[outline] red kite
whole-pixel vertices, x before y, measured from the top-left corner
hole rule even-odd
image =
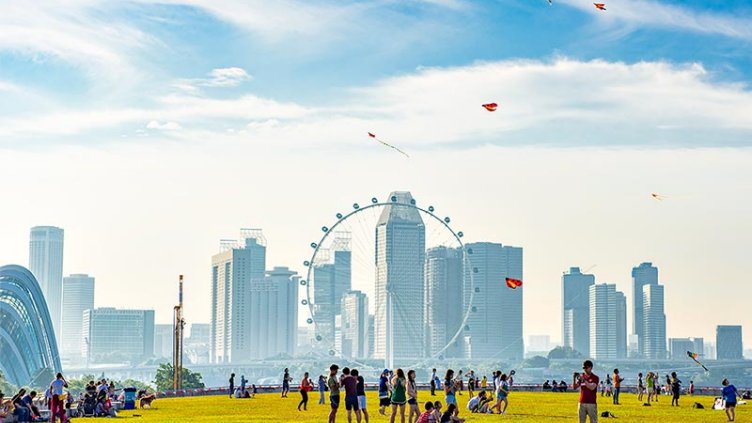
[[[687,352],[688,357],[692,359],[694,361],[699,365],[707,372],[709,371],[702,363],[698,361],[699,354],[688,351]]]
[[[497,103],[489,103],[485,104],[482,104],[482,108],[483,106],[487,111],[492,112],[496,111],[497,107],[498,107]]]
[[[518,287],[522,286],[523,282],[520,280],[512,278],[507,277],[506,280],[506,284],[509,288],[514,289]]]
[[[393,149],[394,149],[409,158],[409,155],[400,149],[392,145],[381,140],[374,134],[370,132],[368,132],[369,137],[373,138],[374,139],[384,145]]]
[[[605,11],[606,10],[605,5],[604,3],[594,3],[594,6],[599,10]]]

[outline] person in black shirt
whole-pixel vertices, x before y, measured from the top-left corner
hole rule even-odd
[[[229,380],[229,397],[232,398],[234,394],[234,383],[235,375],[236,374],[232,373]]]

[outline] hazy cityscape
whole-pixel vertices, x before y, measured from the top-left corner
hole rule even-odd
[[[426,223],[410,192],[392,192],[392,203],[381,207],[373,230],[375,243],[373,266],[375,275],[374,300],[353,285],[353,234],[338,231],[323,260],[298,266],[270,266],[267,262],[267,241],[261,229],[241,229],[239,240],[221,239],[217,253],[207,258],[212,280],[190,282],[211,285],[211,322],[189,322],[183,355],[186,365],[204,369],[209,382],[219,383],[226,369],[244,369],[259,380],[276,379],[281,361],[287,366],[335,359],[362,363],[373,368],[418,365],[426,367],[441,361],[482,368],[501,363],[520,369],[520,377],[532,379],[558,373],[554,364],[546,371],[526,360],[541,356],[554,361],[585,357],[627,368],[646,361],[688,369],[687,351],[698,352],[710,366],[726,363],[746,368],[741,326],[718,325],[714,337],[673,338],[667,332],[666,289],[673,281],[660,281],[658,266],[650,262],[635,264],[631,271],[632,292],[618,292],[615,284],[597,281],[595,274],[574,266],[563,272],[559,282],[562,298],[559,308],[562,341],[552,340],[550,334],[524,336],[523,306],[526,301],[524,285],[513,291],[503,283],[506,278],[524,280],[523,249],[492,241],[468,243],[461,247],[426,245]],[[8,371],[16,358],[4,353],[2,366],[11,384],[27,384],[46,366],[76,375],[104,371],[151,381],[156,364],[169,361],[173,353],[174,325],[157,323],[156,315],[169,311],[137,308],[119,309],[95,302],[96,276],[85,274],[64,275],[65,229],[51,226],[37,226],[30,229],[28,269],[39,284],[46,306],[54,337],[48,336],[48,359],[27,365],[27,372]],[[11,286],[19,267],[7,266],[0,271],[0,300],[11,306],[19,297]],[[2,319],[8,333],[13,333],[12,320]],[[306,284],[313,284],[311,297],[306,296]],[[310,265],[312,281],[303,279]]]

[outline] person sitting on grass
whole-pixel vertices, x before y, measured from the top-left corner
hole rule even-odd
[[[480,391],[477,396],[470,399],[467,406],[468,410],[472,413],[487,413],[490,400],[487,395],[486,391]]]
[[[448,405],[447,410],[443,414],[440,420],[440,423],[462,423],[466,420],[458,417],[458,410],[457,405],[453,403]]]
[[[433,405],[433,410],[436,422],[439,422],[441,418],[442,414],[442,403],[439,401],[435,401]]]
[[[425,405],[425,410],[419,417],[416,423],[437,423],[434,411],[434,406],[432,402],[428,401]]]
[[[551,384],[550,386],[549,380],[547,380],[543,383],[542,388],[543,391],[547,391],[551,389]]]
[[[567,392],[568,386],[566,382],[563,381],[565,380],[561,380],[559,384],[559,392]]]
[[[32,411],[23,400],[23,398],[26,394],[26,390],[22,388],[11,400],[11,403],[14,408],[13,414],[17,417],[17,421],[20,423],[27,423],[31,421],[31,417]]]

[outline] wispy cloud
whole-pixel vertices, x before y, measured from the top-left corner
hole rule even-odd
[[[551,61],[501,61],[446,68],[424,68],[407,75],[386,79],[371,85],[354,88],[333,107],[313,107],[250,95],[230,99],[176,94],[155,99],[158,107],[68,112],[27,119],[0,119],[0,135],[19,137],[47,134],[91,135],[106,129],[127,129],[129,125],[154,129],[184,129],[180,131],[164,131],[184,139],[200,139],[215,135],[255,133],[277,143],[297,143],[304,139],[326,144],[348,143],[368,131],[376,131],[392,140],[418,148],[432,148],[451,145],[460,148],[473,148],[480,144],[574,146],[581,145],[618,146],[752,146],[752,92],[744,85],[715,82],[701,64],[676,65],[663,62],[622,63],[598,60],[582,61],[561,58]],[[479,106],[488,100],[500,103],[500,110],[490,114]],[[190,120],[190,128],[181,125]]]
[[[201,87],[217,87],[228,88],[235,87],[246,81],[253,79],[244,69],[237,67],[229,67],[227,68],[215,68],[208,73],[206,78],[182,79],[173,84],[174,87],[189,93],[198,93]]]
[[[641,0],[612,0],[608,2],[608,12],[602,12],[595,9],[591,2],[575,0],[559,0],[558,2],[580,9],[597,16],[600,21],[608,25],[623,25],[628,30],[640,27],[647,27],[675,29],[707,34],[712,34],[752,41],[752,19],[732,15],[696,10],[664,2]]]
[[[176,122],[171,121],[165,122],[160,122],[155,120],[151,120],[146,126],[147,129],[164,130],[168,131],[172,131],[181,130],[182,126]]]

